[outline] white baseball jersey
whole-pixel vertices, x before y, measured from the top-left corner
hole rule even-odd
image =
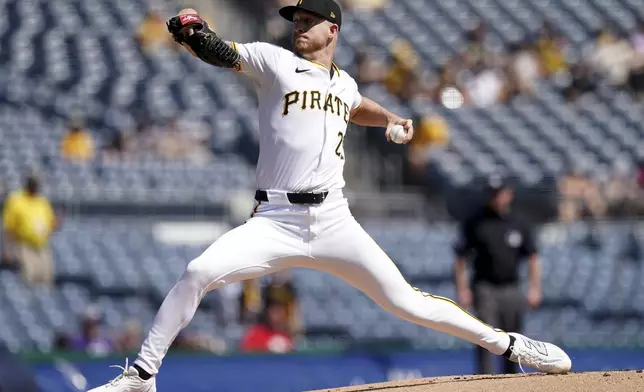
[[[135,363],[150,374],[157,374],[164,357],[178,332],[189,323],[205,293],[232,283],[260,277],[290,268],[307,268],[319,270],[341,278],[364,293],[385,309],[406,320],[465,339],[500,355],[509,350],[510,336],[482,322],[463,310],[449,299],[424,293],[408,284],[394,263],[353,217],[342,191],[344,158],[342,146],[351,111],[362,103],[355,81],[347,74],[333,67],[333,72],[278,47],[262,43],[233,45],[243,58],[242,71],[255,80],[259,97],[260,155],[257,170],[258,187],[267,191],[268,202],[257,204],[251,217],[243,224],[221,236],[199,256],[190,262],[185,272],[164,301]],[[324,191],[330,191],[324,201],[318,204],[291,204],[284,192]],[[93,391],[125,391],[111,387]],[[121,384],[137,391],[131,384]],[[556,352],[553,345],[547,351]]]
[[[259,102],[260,151],[257,167],[257,188],[297,192],[313,192],[344,188],[345,183],[343,175],[344,159],[343,143],[350,117],[350,111],[358,107],[362,99],[354,79],[334,64],[332,70],[326,69],[323,65],[306,60],[292,52],[268,43],[257,43],[243,44],[233,43],[232,45],[242,58],[242,72],[254,80]]]

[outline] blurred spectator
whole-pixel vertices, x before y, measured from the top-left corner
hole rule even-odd
[[[140,324],[135,320],[131,320],[126,322],[124,326],[123,331],[117,339],[115,345],[118,352],[124,353],[136,351],[139,349],[142,342],[142,329]]]
[[[27,177],[23,189],[12,192],[8,197],[5,203],[3,213],[3,244],[2,249],[4,262],[16,264],[20,266],[25,281],[32,284],[40,284],[49,286],[54,283],[54,272],[53,261],[49,243],[51,236],[59,226],[60,220],[56,218],[53,208],[48,199],[40,193],[40,181],[35,175]]]
[[[637,177],[638,183],[641,189],[644,190],[644,158],[641,158],[638,163],[638,167],[637,171],[638,171]]]
[[[469,96],[472,105],[480,108],[493,106],[506,100],[507,94],[507,79],[500,69],[492,68],[486,68],[484,65],[480,64],[474,67],[471,74],[467,79],[465,83]]]
[[[603,217],[605,213],[605,202],[602,197],[599,186],[589,177],[581,167],[575,167],[558,181],[558,189],[560,198],[559,209],[559,215],[561,220],[565,222],[575,221],[580,219],[589,218],[595,219]]]
[[[568,103],[574,103],[581,96],[587,93],[594,92],[597,86],[596,83],[596,78],[591,72],[587,64],[580,62],[572,65],[570,69],[570,81],[568,85],[564,87],[564,97]]]
[[[101,316],[98,310],[90,307],[84,312],[81,323],[81,333],[71,340],[71,348],[76,351],[82,351],[91,356],[101,357],[106,356],[114,352],[116,348],[114,342],[103,333],[101,322]]]
[[[247,352],[284,353],[290,352],[293,348],[293,337],[289,331],[289,327],[287,307],[280,302],[273,302],[268,304],[263,310],[258,323],[250,327],[246,332],[242,339],[240,347],[242,351]]]
[[[483,23],[479,23],[476,27],[470,30],[466,34],[467,43],[465,48],[461,54],[461,60],[465,69],[472,69],[477,66],[488,67],[493,67],[498,65],[500,59],[497,53],[496,53],[490,49],[486,41],[487,37],[487,25]]]
[[[128,139],[126,145],[128,152],[134,155],[154,154],[158,138],[160,133],[154,125],[152,125],[151,119],[146,121],[141,121],[137,124],[136,128]]]
[[[610,216],[617,217],[624,217],[633,215],[644,212],[644,210],[641,210],[644,205],[643,198],[638,186],[636,174],[631,168],[625,160],[617,160],[614,164],[612,175],[604,186],[603,192],[607,205],[607,212]]]
[[[538,54],[534,47],[526,41],[522,42],[511,46],[508,70],[508,76],[511,83],[512,89],[511,95],[534,95],[536,87],[536,83],[543,74],[542,66],[539,60]]]
[[[409,181],[415,185],[422,185],[424,182],[427,166],[429,159],[429,151],[432,146],[437,145],[444,145],[448,142],[449,136],[449,131],[447,122],[441,116],[435,115],[427,115],[414,121],[416,131],[413,138],[409,144],[408,154],[409,170]]]
[[[361,50],[356,54],[357,77],[357,83],[361,85],[373,83],[382,83],[387,75],[387,71],[385,66],[367,50]]]
[[[625,84],[628,78],[634,53],[633,49],[627,39],[618,36],[608,28],[602,28],[596,35],[596,39],[590,50],[586,55],[589,63],[594,71],[606,77],[612,85],[621,86]]]
[[[202,333],[189,333],[184,330],[180,332],[176,339],[175,339],[170,349],[180,351],[189,351],[206,352],[216,354],[224,354],[227,350],[227,345],[223,340],[212,337]]]
[[[419,90],[418,66],[420,62],[418,57],[410,43],[402,39],[398,39],[393,42],[390,49],[393,60],[392,66],[390,67],[384,80],[385,86],[390,93],[405,101],[412,100]]]
[[[159,135],[158,135],[156,147],[156,153],[162,158],[170,160],[175,160],[183,157],[188,153],[189,149],[188,143],[178,126],[177,120],[171,120]]]
[[[91,160],[94,156],[94,142],[91,133],[84,128],[82,121],[78,119],[75,119],[71,121],[68,129],[64,135],[60,145],[61,156],[66,159],[74,161],[86,161]]]
[[[239,322],[241,325],[255,322],[257,317],[261,311],[262,307],[261,288],[260,281],[257,279],[252,279],[250,280],[246,280],[242,282],[242,288],[239,299],[240,303],[239,318]]]
[[[166,24],[166,20],[160,12],[155,10],[149,10],[145,15],[136,34],[135,39],[141,47],[145,53],[151,54],[156,50],[162,47],[170,47],[176,50],[180,47],[177,45],[173,45],[174,42],[171,36],[168,32]]]
[[[565,39],[560,35],[556,33],[551,25],[547,23],[543,25],[537,42],[537,48],[544,71],[547,76],[552,76],[558,73],[566,70],[568,66],[565,54],[565,47],[567,43]]]
[[[438,69],[438,80],[431,88],[431,100],[435,103],[444,105],[450,107],[450,102],[445,102],[446,92],[452,91],[452,95],[456,95],[458,99],[463,101],[459,104],[468,106],[471,102],[469,94],[465,87],[457,79],[457,65],[447,64]]]
[[[291,280],[290,272],[288,270],[279,272],[269,277],[269,281],[262,290],[262,297],[263,307],[267,308],[274,303],[281,303],[285,308],[287,321],[288,325],[287,329],[293,336],[301,333],[303,329],[302,325],[301,316],[298,305],[298,298],[296,289]]]
[[[129,154],[130,148],[128,147],[130,143],[126,135],[123,132],[119,131],[114,133],[111,139],[108,143],[103,150],[103,159],[108,160],[121,160],[126,158]]]
[[[196,120],[188,121],[183,119],[175,118],[169,121],[161,134],[156,138],[156,146],[158,155],[162,158],[172,160],[176,160],[185,159],[197,164],[201,164],[208,163],[212,158],[212,154],[208,146],[210,138],[210,133],[204,124]]]

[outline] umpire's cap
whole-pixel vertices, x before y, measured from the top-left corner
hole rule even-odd
[[[293,18],[296,11],[300,10],[309,12],[317,15],[341,27],[342,17],[342,12],[340,6],[333,0],[298,0],[297,4],[293,6],[288,6],[284,7],[279,10],[280,15],[289,21],[293,21]]]

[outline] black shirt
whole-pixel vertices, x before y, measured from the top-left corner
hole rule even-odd
[[[518,282],[518,267],[521,260],[536,253],[536,249],[530,227],[510,213],[502,215],[489,208],[484,208],[462,223],[458,239],[454,247],[456,254],[461,257],[468,258],[473,257],[474,262],[473,266],[474,272],[472,279],[474,283],[483,281],[498,285],[503,284],[513,284]]]

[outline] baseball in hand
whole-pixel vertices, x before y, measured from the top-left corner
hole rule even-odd
[[[401,125],[394,125],[390,130],[389,134],[391,139],[394,143],[401,144],[404,140],[407,134],[403,126]]]

